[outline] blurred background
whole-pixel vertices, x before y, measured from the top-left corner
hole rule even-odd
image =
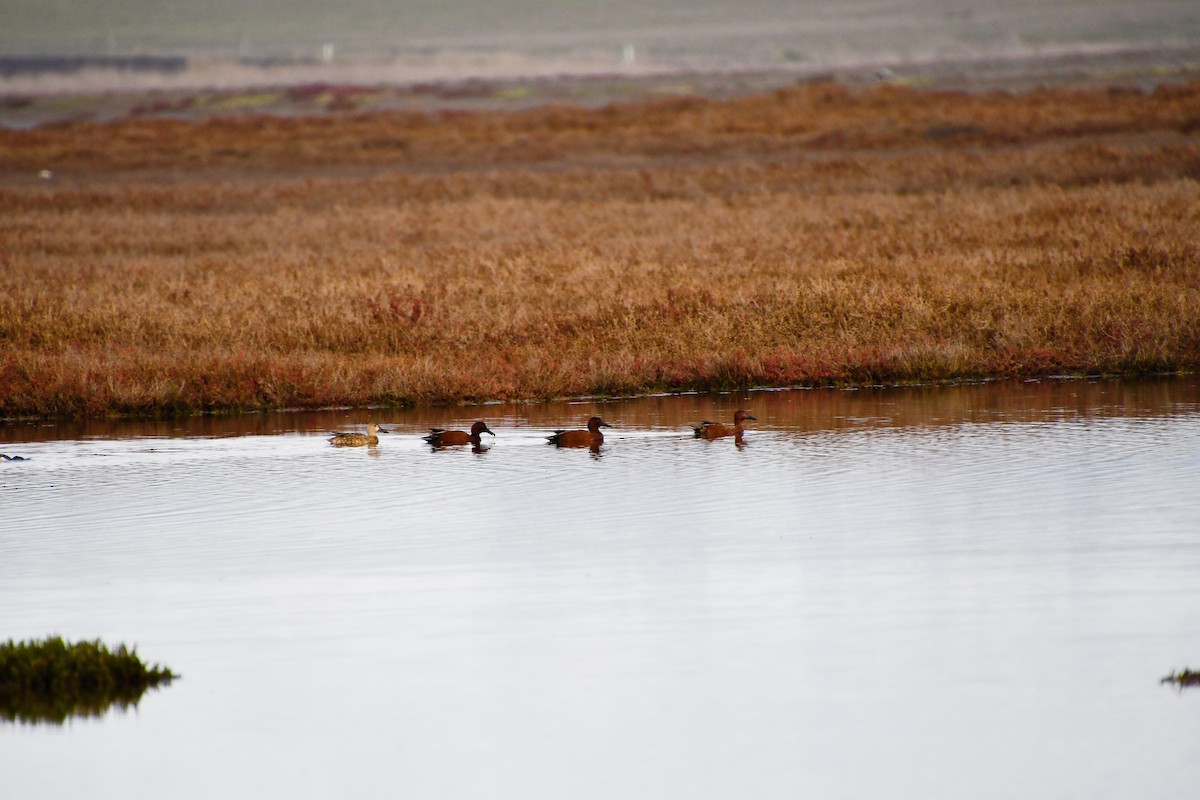
[[[1189,0],[939,0],[609,0],[247,0],[0,0],[0,89],[59,91],[96,88],[170,88],[283,84],[313,81],[403,84],[428,80],[696,72],[779,71],[810,74],[849,69],[895,69],[928,64],[1118,56],[1137,52],[1167,65],[1192,60],[1200,44],[1200,3]]]

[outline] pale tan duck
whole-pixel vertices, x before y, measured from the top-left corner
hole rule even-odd
[[[349,446],[375,446],[379,443],[378,432],[388,433],[387,430],[372,422],[367,425],[367,433],[349,432],[335,432],[329,440],[331,445],[340,447]]]

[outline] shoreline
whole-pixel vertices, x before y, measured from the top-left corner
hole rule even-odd
[[[930,384],[827,387],[767,387],[745,391],[661,393],[624,397],[499,401],[470,405],[337,407],[302,409],[267,409],[251,412],[197,414],[180,418],[147,416],[0,420],[0,450],[19,455],[23,443],[69,438],[81,439],[112,435],[208,437],[245,433],[312,432],[324,434],[373,421],[388,427],[390,434],[425,436],[431,428],[461,425],[476,419],[523,420],[525,426],[550,431],[562,426],[558,421],[573,409],[590,408],[604,416],[606,409],[621,409],[666,403],[672,408],[726,408],[749,406],[759,409],[789,404],[791,396],[813,407],[827,407],[859,402],[889,402],[922,397],[962,407],[951,398],[985,398],[984,407],[1011,406],[1004,398],[1032,394],[1065,392],[1094,397],[1153,396],[1174,398],[1174,403],[1195,406],[1199,387],[1197,373],[1177,375],[1059,377],[1040,379],[998,379]],[[706,411],[676,412],[666,427],[689,428],[697,420],[712,416]],[[950,425],[978,418],[972,413],[938,414],[938,424]],[[909,420],[890,418],[886,426],[904,427]]]
[[[1193,367],[1170,372],[1093,373],[962,377],[931,380],[901,380],[879,383],[842,383],[767,385],[719,389],[680,389],[616,395],[592,394],[544,397],[489,399],[426,404],[412,402],[391,404],[267,407],[244,409],[223,408],[192,410],[179,413],[147,414],[114,412],[105,416],[87,417],[63,416],[0,416],[0,425],[55,424],[78,422],[116,423],[167,422],[194,419],[216,419],[268,415],[319,414],[348,412],[465,409],[478,409],[500,405],[528,406],[561,403],[576,404],[591,403],[602,404],[672,397],[713,397],[781,392],[838,391],[876,391],[950,388],[1004,384],[1129,382],[1187,380],[1195,377],[1197,373]]]

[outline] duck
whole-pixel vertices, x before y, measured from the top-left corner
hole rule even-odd
[[[722,423],[707,421],[702,421],[699,427],[693,427],[695,437],[709,440],[732,435],[740,437],[745,429],[744,420],[758,420],[743,409],[739,409],[735,412],[733,427]]]
[[[439,447],[451,445],[463,445],[470,444],[478,446],[481,442],[481,435],[486,432],[494,437],[495,435],[483,421],[476,421],[472,426],[469,433],[459,430],[448,430],[437,428],[432,428],[429,435],[423,437],[424,441],[435,447]]]
[[[4,454],[0,454],[0,460],[7,461],[25,461],[30,459],[19,455],[11,456]]]
[[[349,432],[335,432],[328,442],[334,446],[376,446],[379,441],[377,433],[386,433],[390,432],[373,422],[367,425],[367,433]]]
[[[547,437],[547,441],[559,447],[582,447],[597,446],[605,440],[600,428],[605,427],[614,427],[599,416],[592,416],[587,425],[587,430],[556,430],[551,436]]]

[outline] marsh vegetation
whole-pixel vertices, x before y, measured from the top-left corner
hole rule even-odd
[[[0,643],[0,719],[12,721],[62,723],[71,716],[101,716],[113,705],[123,708],[136,704],[148,689],[168,684],[177,676],[168,669],[143,663],[134,649],[128,649],[122,644],[112,649],[98,640],[69,643],[58,636],[45,639]]]
[[[814,83],[732,100],[675,99],[600,108],[550,106],[515,112],[380,113],[297,118],[148,119],[71,123],[0,134],[0,415],[95,416],[345,405],[436,403],[674,390],[946,380],[1070,373],[1131,374],[1188,370],[1200,363],[1200,114],[1200,83],[1141,91],[1086,89],[972,93]]]
[[[1161,682],[1165,684],[1171,684],[1180,688],[1200,686],[1200,671],[1194,671],[1188,668],[1184,668],[1163,678]]]

